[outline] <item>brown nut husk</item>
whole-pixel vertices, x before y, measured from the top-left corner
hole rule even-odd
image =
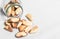
[[[18,34],[17,32],[15,36],[18,38],[23,37],[27,35],[27,33],[23,32],[18,32]]]
[[[5,26],[11,26],[10,22],[9,24],[8,21],[6,21],[4,22]]]
[[[29,21],[32,21],[32,15],[30,14],[26,14],[25,18],[26,17]]]
[[[21,31],[25,31],[23,30],[28,26],[22,25],[17,29],[21,32]]]
[[[11,26],[5,26],[4,29],[11,32],[13,31]]]
[[[30,34],[33,33],[37,32],[38,30],[38,26],[34,26],[29,32]]]
[[[12,27],[15,28],[17,28],[18,23],[12,23]]]

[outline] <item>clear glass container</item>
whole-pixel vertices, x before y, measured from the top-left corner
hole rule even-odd
[[[21,17],[23,13],[23,9],[19,0],[5,0],[3,8],[4,14],[9,17]]]

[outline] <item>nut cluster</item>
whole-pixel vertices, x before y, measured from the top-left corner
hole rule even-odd
[[[23,12],[23,10],[20,4],[17,0],[11,0],[9,3],[4,6],[4,10],[6,15],[10,17],[15,17],[22,14]]]
[[[30,33],[30,34],[36,32],[37,32],[38,28],[38,26],[36,24],[33,28],[32,24],[31,20],[32,22],[32,18],[31,14],[27,14],[25,17],[30,21],[28,22],[27,20],[14,17],[9,18],[9,19],[4,22],[5,26],[4,29],[8,31],[13,32],[13,28],[18,29],[19,32],[18,32],[14,35],[18,38],[26,36]]]
[[[7,15],[10,16],[19,16],[17,15],[22,13],[22,11],[21,7],[17,6],[14,6],[10,7],[7,11]]]

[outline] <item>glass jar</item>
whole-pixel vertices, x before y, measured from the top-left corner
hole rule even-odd
[[[11,17],[15,17],[22,16],[23,12],[23,9],[21,5],[18,1],[19,0],[10,0],[6,1],[6,3],[4,5],[3,10],[6,16]]]

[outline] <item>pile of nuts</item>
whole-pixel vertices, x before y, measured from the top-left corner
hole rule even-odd
[[[27,20],[19,18],[18,16],[18,18],[14,17],[10,17],[9,19],[4,22],[5,26],[4,29],[8,31],[13,32],[13,28],[18,29],[20,31],[18,32],[14,35],[18,38],[26,36],[30,33],[30,34],[33,33],[37,32],[38,28],[38,26],[36,24],[33,28],[32,23],[32,18],[31,14],[27,14],[25,17],[30,21],[28,22]]]
[[[4,22],[5,27],[3,28],[6,30],[10,32],[13,32],[13,28],[18,29],[19,32],[16,33],[15,36],[16,37],[18,38],[26,36],[30,33],[30,34],[36,32],[37,32],[38,28],[38,26],[36,24],[33,28],[32,23],[32,15],[30,14],[26,14],[25,18],[26,17],[29,21],[25,20],[26,19],[22,19],[18,17],[15,17],[20,15],[21,16],[23,12],[23,8],[21,7],[19,2],[16,0],[12,0],[7,4],[6,4],[4,8],[5,12],[6,15],[9,16],[9,19]]]

